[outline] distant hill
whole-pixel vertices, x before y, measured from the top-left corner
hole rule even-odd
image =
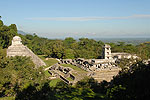
[[[137,45],[142,43],[149,42],[150,40],[150,38],[95,38],[95,40],[100,40],[105,43],[112,43],[125,42],[127,44],[132,44]]]
[[[18,33],[24,35],[28,34],[24,32],[25,31],[18,30]]]

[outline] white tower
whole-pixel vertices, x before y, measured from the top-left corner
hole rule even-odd
[[[111,46],[107,44],[106,43],[103,47],[103,54],[102,55],[103,59],[112,59],[111,50]]]
[[[16,46],[14,45],[22,45],[22,42],[20,41],[22,41],[20,37],[19,36],[15,36],[14,38],[13,36],[12,45]]]

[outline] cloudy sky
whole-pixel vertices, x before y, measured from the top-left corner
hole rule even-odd
[[[150,37],[150,0],[0,0],[0,16],[2,16],[2,19],[6,25],[9,25],[13,23],[17,25],[19,31],[20,30],[30,33],[35,33],[40,36],[50,38],[61,38],[70,37],[79,38],[83,37],[94,38],[107,38],[105,37],[113,38],[117,37],[118,38],[122,37],[129,38]]]

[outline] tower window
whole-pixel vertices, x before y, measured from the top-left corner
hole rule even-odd
[[[109,52],[106,53],[109,55]]]
[[[105,48],[108,50],[109,50],[109,48]]]
[[[106,58],[109,59],[109,57]]]

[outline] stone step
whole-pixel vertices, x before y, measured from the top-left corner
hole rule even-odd
[[[107,69],[95,72],[95,73],[92,77],[98,81],[99,82],[103,81],[104,80],[109,81],[107,82],[111,81],[111,78],[112,80],[114,76],[116,76],[121,69],[117,68],[119,69],[113,69],[111,70]]]
[[[19,45],[17,46],[12,46],[8,47],[7,52],[7,56],[28,56],[29,57],[30,56],[32,60],[35,64],[37,66],[46,66],[46,65],[38,56],[33,53],[30,49],[23,45]]]

